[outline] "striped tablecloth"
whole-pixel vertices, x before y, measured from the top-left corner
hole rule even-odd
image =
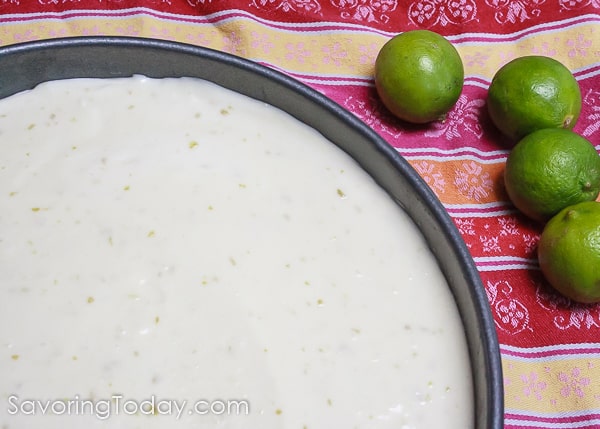
[[[539,270],[534,252],[542,228],[520,216],[511,206],[503,189],[502,174],[509,146],[491,125],[485,109],[486,91],[495,71],[506,62],[521,55],[536,54],[554,57],[571,69],[580,83],[584,106],[576,130],[600,149],[600,0],[139,0],[0,0],[0,45],[77,35],[118,35],[166,39],[209,47],[242,56],[280,70],[315,88],[358,116],[405,156],[438,195],[464,237],[481,274],[495,321],[501,348],[505,388],[505,427],[512,428],[600,428],[600,305],[579,306],[550,291]],[[424,27],[442,34],[455,44],[465,64],[466,78],[463,93],[446,120],[423,127],[411,127],[394,120],[379,103],[372,81],[374,61],[381,45],[398,32]]]

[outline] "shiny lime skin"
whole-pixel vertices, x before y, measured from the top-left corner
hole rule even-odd
[[[510,199],[519,210],[529,217],[540,222],[545,222],[565,207],[580,202],[594,200],[598,197],[600,190],[600,156],[591,142],[573,131],[559,128],[549,128],[535,131],[522,139],[513,147],[508,156],[504,173],[505,188]]]
[[[391,113],[406,121],[420,124],[442,119],[455,104],[461,93],[464,81],[464,67],[459,54],[453,45],[441,35],[427,30],[414,30],[399,34],[387,41],[378,53],[375,64],[375,85],[381,100]]]
[[[492,121],[501,132],[513,140],[517,140],[534,131],[546,128],[559,128],[572,129],[578,120],[582,104],[581,93],[578,83],[568,68],[558,61],[549,57],[532,55],[517,58],[506,64],[497,71],[493,78],[488,91],[487,104],[488,111]]]
[[[538,244],[538,258],[541,270],[547,280],[555,289],[568,298],[581,303],[595,303],[600,302],[600,203],[595,201],[581,203],[565,208],[550,220],[546,225],[543,231]]]

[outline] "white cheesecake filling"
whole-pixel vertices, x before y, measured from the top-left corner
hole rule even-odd
[[[352,159],[312,129],[279,110],[207,82],[190,78],[157,80],[139,76],[123,79],[82,79],[51,82],[0,101],[0,428],[224,428],[229,429],[406,428],[473,428],[473,398],[470,366],[462,325],[448,286],[421,234],[409,218]]]

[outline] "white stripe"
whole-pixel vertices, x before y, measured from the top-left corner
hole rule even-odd
[[[516,210],[495,210],[497,211],[475,212],[467,212],[463,213],[459,212],[450,212],[451,217],[456,218],[490,218],[499,216],[508,215],[516,213]]]
[[[473,147],[467,147],[452,149],[445,149],[431,148],[427,147],[425,148],[416,148],[396,149],[399,151],[403,151],[404,153],[417,152],[434,153],[451,155],[459,153],[471,152],[472,153],[487,157],[496,156],[507,156],[510,150],[483,151]]]
[[[496,262],[517,261],[537,264],[536,259],[526,258],[514,256],[491,256],[487,257],[474,257],[475,260],[483,263],[486,262]]]
[[[490,203],[482,204],[478,206],[473,205],[443,204],[447,212],[454,218],[495,218],[499,216],[503,216],[512,215],[519,212],[508,203],[498,202],[500,203]]]
[[[505,207],[509,204],[506,202],[490,202],[492,203],[472,204],[445,204],[446,210],[472,210],[481,211],[482,209],[486,209],[500,207]]]
[[[370,81],[349,80],[339,79],[331,80],[323,79],[312,77],[299,77],[289,72],[279,69],[287,74],[294,77],[304,83],[323,85],[334,86],[346,86],[369,87],[374,87],[374,82],[369,80]]]
[[[565,350],[574,350],[572,351],[582,350],[588,348],[598,348],[600,351],[600,343],[574,343],[570,344],[562,344],[545,346],[531,347],[524,348],[515,346],[501,344],[500,346],[501,350],[505,350],[510,351],[517,353],[531,353],[558,352]]]
[[[577,75],[576,78],[579,81],[590,78],[594,77],[600,74],[600,70],[599,63],[595,63],[577,69],[573,69],[572,72]],[[488,89],[491,82],[490,78],[480,75],[470,75],[465,77],[465,85],[469,85],[479,87],[484,89]],[[583,72],[587,70],[590,71]]]
[[[412,155],[408,155],[404,153],[401,153],[404,157],[411,160],[415,160],[420,159],[425,160],[445,162],[452,161],[474,161],[481,164],[503,164],[506,160],[505,158],[497,159],[486,159],[479,157],[471,155],[456,155],[449,159],[447,156],[423,155],[418,154]],[[402,149],[399,150],[402,152]]]
[[[498,256],[496,257],[472,257],[478,268],[487,271],[493,271],[508,267],[524,267],[528,269],[540,268],[537,259],[503,256]]]
[[[483,266],[477,265],[478,271],[483,272],[493,272],[497,271],[516,270],[533,270],[537,268],[536,266],[520,264],[504,264],[500,265],[496,265],[494,266],[484,265]]]
[[[483,87],[484,89],[488,89],[490,82],[491,84],[491,80],[489,77],[476,74],[472,75],[467,76],[469,77],[465,77],[465,82],[469,81],[469,83],[475,86]]]
[[[473,44],[473,45],[485,43],[485,39],[498,40],[507,39],[506,42],[509,43],[514,41],[508,39],[518,38],[522,35],[526,35],[531,33],[542,34],[549,31],[554,31],[551,29],[562,30],[576,26],[586,25],[593,23],[600,22],[598,15],[592,14],[588,14],[559,21],[554,21],[540,24],[521,30],[511,33],[504,34],[496,33],[464,33],[454,36],[448,36],[447,38],[458,43],[462,40],[471,38],[484,39],[484,41],[462,42],[462,44],[467,45]]]
[[[584,68],[574,70],[573,72],[577,74],[576,78],[578,79],[576,80],[581,80],[593,77],[600,75],[600,67],[598,67],[598,62],[591,67],[582,67]],[[579,75],[580,71],[589,69],[590,68],[592,69],[588,72]]]
[[[491,80],[486,80],[486,82],[482,82],[478,80],[472,80],[467,77],[465,80],[465,86],[473,86],[477,87],[488,90]]]
[[[577,410],[558,413],[541,413],[533,411],[528,411],[525,413],[520,409],[511,409],[509,408],[504,410],[508,414],[513,414],[519,416],[529,417],[547,418],[582,417],[587,416],[593,414],[600,414],[600,408],[587,408],[584,410]]]

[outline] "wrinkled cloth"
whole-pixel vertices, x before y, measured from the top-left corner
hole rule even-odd
[[[287,74],[325,94],[364,121],[409,161],[443,203],[464,239],[480,273],[499,338],[504,374],[505,402],[505,428],[600,428],[600,305],[578,305],[558,295],[546,283],[537,264],[536,247],[543,226],[524,218],[509,202],[503,186],[502,175],[510,144],[492,125],[485,108],[487,89],[496,70],[515,57],[534,54],[554,57],[570,68],[580,85],[584,107],[574,130],[600,148],[600,2],[596,0],[302,0],[0,0],[0,46],[28,41],[82,35],[111,35],[144,37],[178,41],[220,50],[259,62]],[[458,101],[445,120],[422,126],[411,126],[394,119],[379,102],[373,83],[374,60],[381,46],[396,33],[419,28],[430,29],[447,37],[457,48],[465,65],[465,86]]]

